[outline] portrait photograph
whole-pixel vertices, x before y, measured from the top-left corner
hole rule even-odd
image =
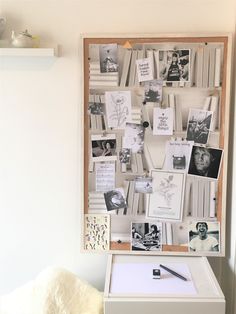
[[[161,251],[162,249],[162,223],[160,222],[148,223],[136,222],[132,222],[131,225],[131,247],[132,251]]]
[[[92,160],[95,162],[108,161],[112,161],[117,160],[116,149],[116,138],[115,134],[107,134],[106,136],[100,135],[93,135],[91,136],[91,140]]]
[[[122,188],[119,188],[112,190],[105,193],[104,194],[105,203],[107,208],[107,211],[115,210],[119,209],[123,209],[127,207],[124,191],[124,189]]]
[[[160,79],[167,82],[176,82],[181,81],[188,82],[190,79],[190,49],[182,49],[180,50],[159,50],[158,53],[158,63],[159,61],[158,68],[159,69],[158,78]]]
[[[189,251],[204,252],[219,252],[220,250],[220,223],[218,222],[201,221],[197,221],[195,222],[190,224],[189,227]]]
[[[207,148],[209,147],[198,146],[194,145],[192,151],[189,168],[188,173],[188,174],[193,175],[199,176],[211,179],[218,179],[219,174],[222,160],[223,153],[223,149]]]
[[[195,109],[190,109],[189,114],[187,126],[187,140],[192,141],[199,144],[207,144],[209,136],[212,118],[212,112],[210,111]]]
[[[114,72],[118,72],[118,48],[117,44],[107,44],[103,45],[99,45],[99,53],[100,65],[100,69],[101,73]]]
[[[161,102],[162,100],[162,90],[163,82],[159,80],[152,80],[144,83],[145,95],[145,96],[144,100],[147,102]]]

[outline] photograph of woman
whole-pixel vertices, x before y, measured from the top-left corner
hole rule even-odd
[[[162,249],[162,225],[160,222],[153,224],[155,223],[143,223],[135,222],[137,223],[132,223],[132,229],[131,233],[132,239],[131,238],[132,246],[132,250],[147,251],[161,251]]]

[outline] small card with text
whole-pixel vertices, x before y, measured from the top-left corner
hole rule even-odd
[[[153,115],[153,134],[156,135],[173,135],[173,109],[171,108],[162,108],[156,107],[158,108],[154,108]]]
[[[137,69],[138,79],[139,82],[148,81],[153,80],[153,64],[151,58],[143,58],[145,59],[140,59],[136,60]]]

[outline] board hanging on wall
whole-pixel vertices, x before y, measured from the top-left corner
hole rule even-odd
[[[134,254],[141,251],[147,254],[166,255],[170,254],[189,255],[223,256],[225,252],[226,206],[226,198],[230,95],[231,41],[231,35],[180,35],[170,36],[164,35],[102,36],[84,35],[82,39],[83,45],[83,55],[84,151],[83,161],[84,167],[83,228],[82,241],[84,249]]]

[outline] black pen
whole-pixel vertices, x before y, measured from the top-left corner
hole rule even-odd
[[[164,269],[168,272],[177,277],[185,281],[187,281],[187,278],[184,277],[176,272],[161,264],[160,263],[160,267]]]

